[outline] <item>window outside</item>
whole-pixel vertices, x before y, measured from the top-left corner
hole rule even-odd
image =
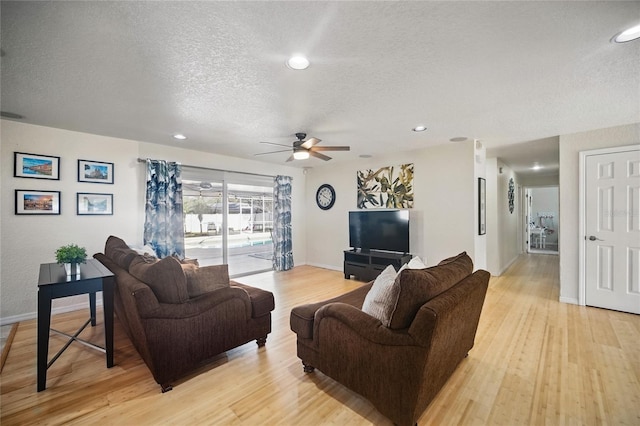
[[[273,187],[227,183],[227,204],[224,203],[223,182],[208,182],[183,179],[183,201],[185,232],[185,247],[186,257],[198,259],[199,264],[203,266],[219,264],[228,263],[230,276],[238,276],[272,269],[273,244],[271,234],[273,226]]]

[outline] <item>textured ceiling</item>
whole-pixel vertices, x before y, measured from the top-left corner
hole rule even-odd
[[[640,2],[189,2],[59,2],[1,2],[1,108],[25,116],[24,122],[142,141],[172,145],[282,164],[290,153],[253,156],[273,149],[259,141],[290,144],[299,130],[323,140],[323,145],[351,145],[353,151],[330,153],[335,162],[352,160],[365,153],[379,157],[390,151],[408,151],[449,142],[450,138],[462,136],[478,139],[498,157],[503,147],[533,141],[557,157],[557,135],[640,122],[640,40],[618,45],[610,42],[611,36],[640,21]],[[292,53],[306,54],[312,63],[307,71],[293,71],[283,64]],[[319,167],[325,162],[311,158],[291,165]],[[170,136],[180,131],[189,139],[180,143]],[[429,129],[418,134],[410,130],[421,123]],[[524,149],[525,160],[535,161],[531,150]]]

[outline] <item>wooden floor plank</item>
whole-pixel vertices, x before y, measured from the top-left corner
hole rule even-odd
[[[176,384],[171,392],[162,393],[116,319],[115,334],[115,367],[106,369],[104,355],[82,345],[72,344],[48,372],[47,391],[36,393],[36,320],[20,323],[0,378],[0,424],[5,425],[42,424],[121,424],[312,425],[344,424],[363,425],[388,425],[388,420],[378,413],[369,402],[319,372],[305,374],[296,355],[295,337],[289,328],[289,313],[293,306],[339,295],[363,284],[353,280],[345,280],[342,273],[303,265],[283,273],[267,273],[244,277],[238,281],[270,290],[275,294],[276,309],[273,313],[273,329],[264,348],[251,343],[227,352]],[[558,257],[548,255],[529,255],[520,257],[502,277],[492,277],[483,310],[474,347],[420,419],[419,425],[448,425],[627,424],[640,425],[640,316],[605,310],[559,303]],[[52,327],[73,332],[89,313],[85,310],[53,316]],[[104,339],[100,314],[98,327],[86,329],[80,337],[99,343]],[[52,334],[50,349],[51,355],[65,343],[63,339]]]

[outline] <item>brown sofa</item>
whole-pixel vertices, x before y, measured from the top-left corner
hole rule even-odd
[[[479,270],[474,273],[471,259],[464,252],[431,268],[401,271],[394,280],[395,291],[388,307],[392,313],[387,327],[379,320],[361,310],[364,300],[372,287],[370,283],[348,293],[327,301],[299,306],[292,310],[290,320],[291,329],[297,334],[297,353],[303,364],[305,372],[312,372],[315,368],[368,399],[384,415],[397,425],[414,425],[418,419],[472,347],[490,276],[487,271]]]
[[[93,256],[115,274],[116,282],[114,301],[116,315],[130,339],[164,392],[172,388],[172,382],[192,371],[207,360],[221,353],[256,339],[259,347],[265,344],[267,335],[271,330],[271,312],[274,308],[273,293],[231,281],[228,277],[227,264],[200,268],[193,264],[183,263],[175,258],[169,257],[159,260],[146,255],[141,255],[129,248],[123,240],[110,236],[106,242],[104,254],[98,253]]]

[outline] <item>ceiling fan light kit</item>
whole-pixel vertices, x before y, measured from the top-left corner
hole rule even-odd
[[[303,149],[295,149],[293,155],[294,159],[298,160],[302,160],[307,159],[310,157],[309,152]]]
[[[263,155],[289,151],[292,150],[292,155],[285,161],[300,160],[308,159],[311,156],[321,159],[325,161],[331,160],[331,157],[320,153],[320,151],[350,151],[350,146],[318,146],[316,145],[322,141],[319,138],[312,137],[305,141],[307,134],[300,132],[295,134],[297,140],[292,143],[292,147],[290,149],[274,151],[265,153],[258,153],[254,155]],[[261,143],[279,146],[287,147],[287,145],[269,142],[259,142]]]

